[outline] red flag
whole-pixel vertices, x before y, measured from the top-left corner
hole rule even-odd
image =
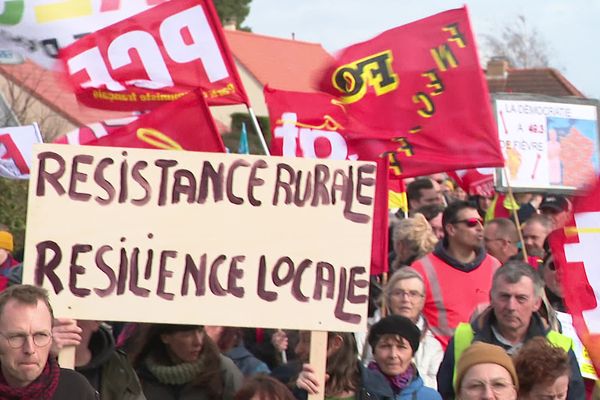
[[[41,137],[35,125],[15,127],[6,127],[0,128],[0,177],[12,179],[28,179],[30,171],[29,167],[31,161],[33,144],[41,143]]]
[[[487,197],[493,197],[495,193],[494,184],[493,168],[476,168],[478,169],[459,170],[448,172],[448,175],[469,195],[475,195]]]
[[[497,131],[491,110],[489,94],[477,54],[476,45],[465,7],[438,14],[385,32],[371,40],[354,45],[343,50],[325,77],[321,87],[324,91],[340,98],[350,115],[371,128],[362,141],[357,151],[358,158],[365,158],[367,154],[388,154],[390,165],[397,174],[407,177],[466,168],[503,166],[504,162],[500,149]]]
[[[60,51],[60,57],[79,101],[91,107],[115,110],[146,110],[179,98],[192,89],[201,88],[209,105],[249,103],[228,47],[218,17],[210,0],[178,0],[163,3],[153,8],[88,35]]]
[[[202,95],[195,91],[189,93],[178,101],[166,104],[147,114],[142,115],[135,121],[107,135],[85,143],[89,145],[123,147],[198,151],[211,152],[225,152],[225,148],[205,101]]]
[[[266,87],[264,93],[269,112],[272,131],[271,154],[295,157],[317,158],[347,160],[355,160],[359,158],[356,154],[357,141],[348,139],[349,130],[366,130],[359,122],[349,117],[336,99],[326,93],[306,93],[281,91]],[[363,156],[363,160],[376,161],[378,164],[374,212],[372,246],[371,274],[376,275],[388,271],[387,255],[388,251],[388,198],[387,194],[388,188],[385,159],[374,153],[367,158]]]
[[[67,144],[82,145],[101,137],[105,136],[126,125],[136,120],[138,116],[132,116],[132,117],[117,119],[102,121],[81,126],[81,127],[71,131],[66,134],[55,139],[52,143],[61,144]]]
[[[589,353],[596,371],[600,371],[600,266],[596,249],[600,248],[600,180],[595,187],[587,196],[575,198],[573,202],[573,211],[565,227],[554,231],[549,238],[559,281],[563,288],[563,293],[566,307],[573,318],[573,324],[579,337]]]

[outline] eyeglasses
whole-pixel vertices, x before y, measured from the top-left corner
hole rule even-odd
[[[414,290],[407,291],[400,289],[396,289],[391,292],[391,296],[394,297],[402,297],[402,298],[406,296],[410,299],[413,300],[424,297],[424,295],[418,291]]]
[[[8,343],[11,348],[16,349],[23,347],[26,342],[28,337],[31,336],[36,347],[43,347],[47,346],[50,342],[52,336],[50,332],[37,332],[32,335],[24,334],[15,334],[7,335],[0,332],[0,335],[6,339]]]
[[[486,393],[488,386],[492,391],[492,392],[500,398],[503,398],[514,389],[514,385],[512,385],[509,381],[503,380],[496,380],[491,382],[475,381],[469,382],[465,384],[464,389],[468,394],[473,395],[481,395]]]
[[[458,220],[453,222],[453,224],[462,223],[464,223],[466,226],[471,228],[476,226],[479,225],[483,226],[484,221],[480,218],[467,218],[469,219]]]

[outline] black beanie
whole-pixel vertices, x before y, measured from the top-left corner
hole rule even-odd
[[[386,334],[397,335],[407,340],[412,348],[413,354],[417,351],[419,346],[421,333],[419,328],[409,319],[405,317],[397,315],[391,315],[382,319],[372,326],[369,332],[368,341],[372,348],[374,349],[381,336]]]

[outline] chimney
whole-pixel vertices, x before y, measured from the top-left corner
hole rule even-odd
[[[223,22],[223,27],[225,30],[236,31],[237,29],[237,25],[236,20],[235,18],[231,18]]]
[[[486,77],[489,79],[506,79],[508,74],[509,64],[508,60],[502,57],[493,57],[487,62]]]

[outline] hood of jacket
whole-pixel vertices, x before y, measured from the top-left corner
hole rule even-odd
[[[457,260],[450,255],[444,245],[444,241],[439,241],[434,249],[433,254],[442,260],[449,265],[464,272],[469,272],[479,267],[484,260],[487,254],[484,247],[480,247],[476,252],[476,256],[474,260],[468,263],[463,263]]]
[[[99,368],[107,362],[115,349],[114,339],[109,329],[102,325],[101,324],[98,330],[92,334],[88,347],[93,355],[89,363],[84,366],[77,367],[77,371],[84,372],[93,370]]]

